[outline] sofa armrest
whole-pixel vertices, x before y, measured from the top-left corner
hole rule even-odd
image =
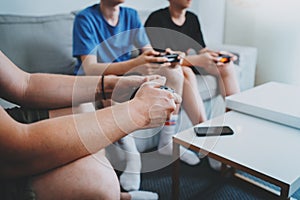
[[[253,47],[223,44],[221,45],[209,45],[210,49],[227,51],[238,55],[239,57],[239,61],[237,65],[237,72],[240,86],[241,90],[242,91],[253,87],[255,83],[255,77],[257,58],[257,48]]]

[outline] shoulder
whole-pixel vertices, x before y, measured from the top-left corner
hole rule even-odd
[[[159,18],[163,16],[169,15],[168,8],[162,8],[164,9],[160,9],[153,12],[148,16],[150,17]]]
[[[120,7],[120,12],[125,14],[127,16],[134,16],[134,17],[138,15],[138,14],[137,10],[136,10],[132,8],[126,7]]]
[[[149,15],[145,23],[145,26],[161,26],[161,24],[163,19],[168,19],[170,17],[169,13],[168,8],[162,8],[164,9],[160,9],[153,12]]]
[[[190,18],[194,20],[197,20],[198,22],[198,16],[194,13],[190,11],[187,11],[186,13],[186,17]]]
[[[93,5],[88,7],[80,11],[76,14],[76,19],[87,19],[92,17],[95,16],[97,11],[98,11],[97,9],[99,8],[99,4],[95,4]]]

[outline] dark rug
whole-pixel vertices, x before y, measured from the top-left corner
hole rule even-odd
[[[203,158],[198,166],[189,166],[181,162],[180,163],[180,200],[196,200],[200,199],[207,200],[269,200],[278,199],[277,196],[267,191],[234,176],[223,176],[217,171],[211,169],[206,158]],[[169,165],[164,168],[142,174],[142,178],[141,189],[156,192],[159,194],[160,200],[167,200],[172,199],[172,166]],[[144,163],[155,162],[155,160],[143,159],[143,166],[148,165]],[[300,199],[300,190],[292,196],[296,199]],[[161,156],[162,161],[168,159],[167,157]]]

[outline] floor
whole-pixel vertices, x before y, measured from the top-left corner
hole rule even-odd
[[[254,185],[233,176],[221,176],[219,172],[211,169],[206,158],[204,158],[201,163],[195,166],[189,166],[183,163],[180,164],[180,200],[196,200],[200,199],[209,200],[271,200],[276,199],[276,196]],[[141,189],[157,192],[159,194],[160,200],[165,200],[172,199],[171,183],[172,183],[172,165],[168,165],[163,168],[143,173],[142,178]],[[166,160],[170,159],[169,157],[157,155],[158,156],[151,156],[152,160],[143,156],[143,166],[146,166],[163,161],[167,163]],[[296,199],[300,199],[300,190],[292,196]]]

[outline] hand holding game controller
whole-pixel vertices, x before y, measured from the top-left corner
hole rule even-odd
[[[167,58],[167,62],[173,63],[180,62],[179,54],[162,53],[161,53],[155,57],[163,57]],[[159,64],[163,64],[163,62],[158,62],[160,63],[156,63]]]
[[[225,54],[219,53],[218,60],[218,62],[225,63],[229,63],[231,61],[232,57],[232,56]]]
[[[175,93],[174,89],[171,88],[167,86],[163,85],[159,87],[160,89],[170,91],[168,92]],[[135,89],[130,98],[130,100],[134,98],[135,95],[139,89],[139,87]]]
[[[160,89],[170,91],[168,92],[174,93],[175,92],[174,89],[171,88],[165,85],[161,86],[160,85]]]

